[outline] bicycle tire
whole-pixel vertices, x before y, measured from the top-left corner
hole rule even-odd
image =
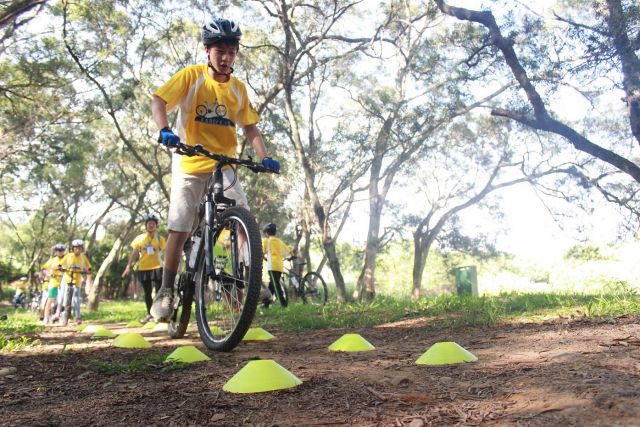
[[[175,303],[174,314],[168,325],[168,333],[171,338],[176,339],[184,337],[189,324],[192,310],[192,305],[194,297],[194,284],[192,280],[189,280],[187,272],[182,272],[177,276],[175,286],[176,294],[174,299]]]
[[[284,275],[282,275],[278,284],[274,284],[274,288],[275,290],[276,296],[282,307],[286,308],[288,305],[289,299],[284,279]]]
[[[301,286],[302,291],[301,294],[304,304],[308,303],[314,305],[325,305],[328,299],[328,289],[325,280],[317,273],[312,271],[309,272],[303,277]]]
[[[195,284],[196,298],[196,319],[201,340],[210,349],[218,351],[232,351],[242,339],[252,323],[258,304],[262,274],[262,249],[259,229],[255,220],[248,210],[240,207],[234,207],[226,210],[220,214],[218,228],[209,230],[205,225],[204,236],[210,235],[214,262],[216,272],[214,278],[207,277],[205,256],[199,256],[196,262]],[[246,237],[245,246],[239,246],[238,238],[242,233]],[[218,241],[222,236],[222,242]]]
[[[64,305],[62,315],[61,324],[63,327],[67,325],[71,315],[71,310],[73,295],[73,291],[74,285],[71,283],[69,283],[65,291],[66,294],[63,300]]]

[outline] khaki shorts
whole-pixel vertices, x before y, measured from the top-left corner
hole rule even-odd
[[[199,205],[208,188],[209,184],[212,179],[212,173],[202,174],[187,174],[179,172],[172,173],[170,203],[168,219],[168,227],[170,231],[183,232],[190,232],[197,227]],[[224,196],[236,200],[236,205],[249,209],[246,196],[235,174],[234,170],[230,168],[223,169],[223,176]],[[235,179],[235,183],[229,189],[229,186]]]

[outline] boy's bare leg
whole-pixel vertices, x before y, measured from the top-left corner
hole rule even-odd
[[[177,232],[170,229],[165,250],[165,260],[164,264],[162,285],[160,289],[157,293],[150,311],[151,315],[158,321],[169,321],[173,314],[173,288],[182,255],[184,244],[189,236],[189,232]]]

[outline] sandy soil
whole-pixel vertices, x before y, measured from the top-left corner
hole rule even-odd
[[[109,340],[97,341],[70,328],[52,327],[38,335],[42,345],[0,356],[0,419],[1,425],[181,425],[325,426],[340,425],[373,426],[472,425],[561,426],[640,425],[640,318],[625,317],[600,321],[560,319],[539,324],[513,324],[496,327],[449,330],[434,327],[425,319],[414,319],[367,329],[337,329],[290,333],[269,329],[276,339],[243,343],[231,353],[207,352],[193,329],[185,340],[170,340],[163,333],[140,329],[123,329],[123,324],[105,325],[116,332],[141,332],[154,346],[148,350],[129,350],[112,347]],[[252,394],[234,394],[222,391],[222,386],[251,359],[273,359],[303,381],[301,386],[281,391]],[[134,366],[133,360],[153,360],[152,355],[166,356],[178,346],[193,344],[209,355],[212,360],[169,369],[161,363],[117,373],[104,372],[104,366]],[[419,366],[414,363],[433,343],[452,340],[478,356],[478,362],[442,367]],[[331,353],[326,348],[345,333],[357,332],[376,347],[375,351],[355,353]]]

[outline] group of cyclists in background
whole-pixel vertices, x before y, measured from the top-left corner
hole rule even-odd
[[[64,313],[66,319],[73,317],[77,324],[82,323],[80,309],[83,298],[90,293],[92,284],[91,277],[91,264],[84,251],[84,242],[80,239],[74,239],[71,244],[71,251],[67,253],[65,245],[61,243],[55,244],[53,248],[54,254],[43,266],[37,279],[41,284],[41,291],[32,290],[29,308],[41,312],[41,318],[44,324],[51,324],[61,319],[65,307],[69,307],[71,313]],[[21,277],[16,287],[13,302],[15,308],[27,308],[27,297],[28,281],[26,277]]]
[[[37,279],[41,286],[41,291],[31,290],[31,305],[27,301],[27,292],[29,285],[27,277],[21,277],[17,283],[13,303],[14,308],[29,308],[40,313],[41,319],[45,325],[51,325],[60,320],[67,304],[67,295],[71,295],[71,313],[66,313],[66,318],[73,318],[77,324],[81,324],[81,305],[91,291],[91,264],[84,251],[84,242],[80,238],[72,241],[70,252],[66,253],[66,246],[60,242],[53,246],[54,254],[43,266]],[[137,236],[131,243],[132,252],[122,275],[123,280],[128,277],[134,265],[138,263],[137,281],[143,289],[147,315],[141,320],[144,324],[153,319],[150,312],[154,294],[157,294],[162,282],[162,253],[166,246],[166,240],[158,232],[158,217],[150,213],[145,219],[145,232]],[[277,294],[275,285],[284,271],[284,261],[290,254],[291,248],[276,236],[276,224],[270,223],[264,227],[263,251],[269,277],[268,287],[263,288],[262,303],[264,308],[268,308],[275,300]],[[69,286],[73,287],[73,292],[67,292]]]

